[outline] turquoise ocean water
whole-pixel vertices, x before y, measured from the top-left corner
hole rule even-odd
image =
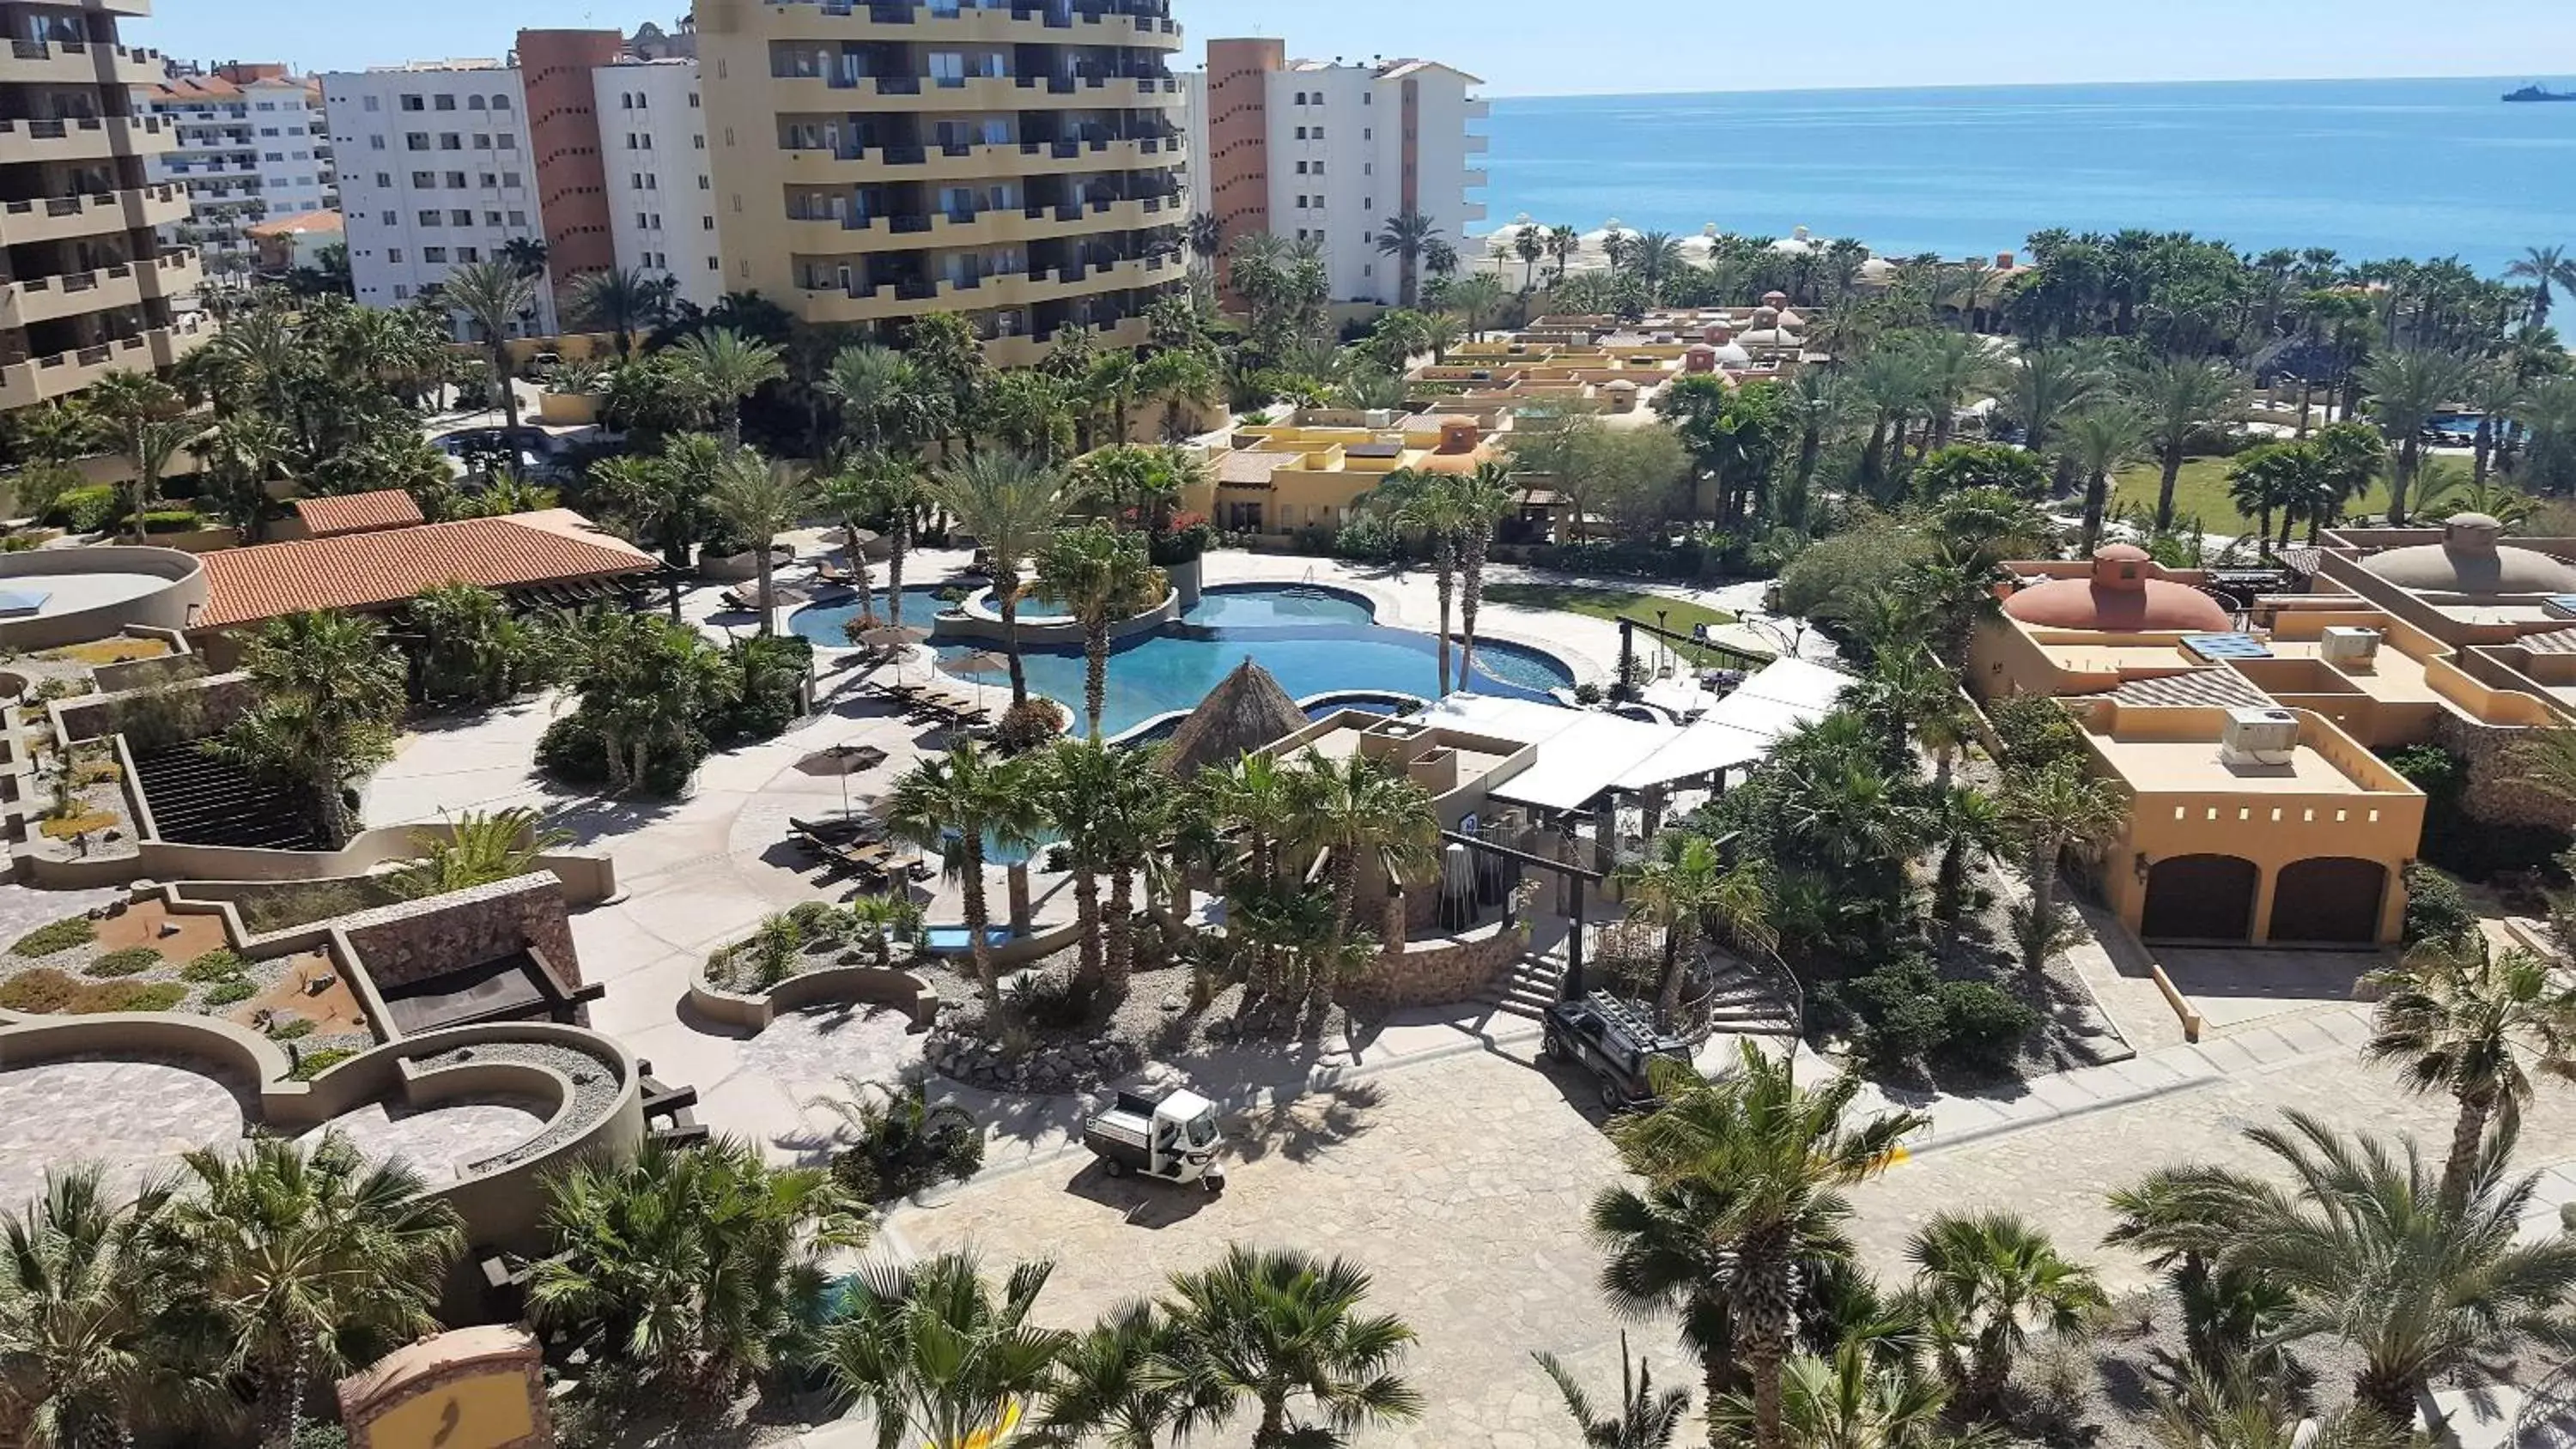
[[[2534,244],[2576,244],[2576,104],[2506,105],[2498,97],[2536,77],[2515,79],[2118,85],[1495,99],[1490,117],[1486,230],[1527,215],[1592,231],[1614,217],[1634,228],[1692,235],[1710,223],[1739,234],[1857,236],[1883,255],[1969,255],[2019,249],[2033,230],[2186,229],[2245,248],[2332,246],[2350,260],[2451,255],[2493,272]]]

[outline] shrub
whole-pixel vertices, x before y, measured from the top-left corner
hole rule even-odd
[[[134,946],[109,952],[97,958],[85,970],[85,974],[94,978],[118,978],[136,975],[161,965],[164,958],[148,947]]]
[[[1947,1037],[1938,1055],[1948,1062],[1977,1071],[2000,1074],[2011,1067],[2022,1045],[2041,1023],[2037,1011],[1994,985],[1982,982],[1954,981],[1944,983],[1938,992]]]
[[[88,759],[75,762],[72,777],[75,787],[118,782],[122,780],[122,769],[111,759]]]
[[[219,947],[200,954],[185,965],[180,973],[183,980],[193,983],[202,984],[227,980],[243,974],[248,964],[238,954],[227,948]]]
[[[85,917],[72,917],[42,926],[22,937],[9,948],[14,955],[30,958],[47,956],[91,942],[97,937],[94,923]]]
[[[1103,984],[1097,977],[1086,977],[1075,971],[1062,974],[1038,973],[1023,977],[1006,993],[1005,1000],[1014,1018],[1043,1030],[1073,1030],[1089,1025],[1097,1014],[1103,998]]]
[[[383,902],[369,898],[354,885],[344,882],[310,882],[247,896],[235,903],[246,928],[256,933],[274,932],[368,909]]]
[[[915,1083],[881,1105],[865,1085],[845,1078],[853,1100],[827,1102],[845,1121],[854,1142],[833,1157],[833,1173],[853,1194],[871,1202],[890,1201],[946,1180],[964,1180],[982,1167],[984,1134],[969,1114],[953,1104],[930,1105],[925,1085]]]
[[[309,1081],[328,1069],[357,1055],[354,1048],[332,1047],[301,1054],[289,1076],[294,1080]]]
[[[1865,976],[1823,992],[1828,1009],[1839,1008],[1854,1019],[1852,1030],[1859,1053],[1877,1071],[1899,1070],[1916,1063],[1950,1066],[1989,1074],[2009,1070],[2021,1045],[2040,1024],[2039,1013],[2008,993],[1986,982],[1944,980],[1928,957],[1910,956],[1891,961]]]
[[[2022,449],[1999,444],[1960,443],[1936,451],[1917,466],[1911,483],[1918,497],[1931,501],[1972,489],[2002,489],[2033,500],[2045,493],[2049,479],[2037,455]]]
[[[93,1010],[112,1012],[166,1012],[177,1008],[186,998],[189,989],[183,984],[171,982],[142,985],[119,983],[107,988],[105,996]]]
[[[2471,938],[2478,930],[2478,918],[2455,880],[2433,867],[2417,864],[2407,867],[2403,877],[2408,896],[2403,923],[2403,942],[2407,948],[2456,942]]]
[[[257,985],[246,979],[237,977],[213,984],[206,992],[204,998],[205,1005],[210,1008],[220,1008],[235,1005],[248,1000],[258,993]]]
[[[195,531],[207,527],[207,522],[191,508],[171,508],[148,511],[143,516],[143,528],[146,533],[170,533]]]
[[[311,1035],[316,1028],[315,1023],[307,1018],[296,1017],[271,1021],[266,1030],[268,1036],[274,1041],[289,1042]]]
[[[47,967],[21,972],[0,984],[0,1009],[32,1014],[57,1014],[85,1009],[77,1003],[87,1000],[94,988],[62,972]]]
[[[95,533],[105,528],[117,518],[120,510],[116,490],[107,484],[63,489],[55,498],[43,521],[79,533]]]
[[[1017,754],[1043,747],[1063,732],[1067,723],[1066,711],[1052,700],[1034,696],[1007,709],[996,726],[995,741],[997,747],[1007,753]]]

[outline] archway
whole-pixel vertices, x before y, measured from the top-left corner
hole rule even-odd
[[[2260,881],[2260,869],[2251,861],[2224,855],[2187,855],[2156,861],[2150,875],[2140,931],[2143,939],[2228,941],[2241,942],[2251,939],[2254,907]]]
[[[2297,861],[2281,869],[2276,884],[2269,939],[2275,943],[2372,944],[2377,938],[2389,872],[2378,862],[2355,858],[2327,857]]]

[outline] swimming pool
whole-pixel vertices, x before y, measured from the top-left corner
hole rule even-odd
[[[1350,690],[1432,697],[1437,694],[1436,642],[1430,635],[1376,625],[1364,598],[1295,585],[1212,588],[1180,621],[1119,646],[1110,660],[1104,730],[1116,735],[1160,714],[1191,709],[1247,657],[1261,664],[1293,698]],[[1474,687],[1477,693],[1541,701],[1575,682],[1571,671],[1550,653],[1485,639],[1478,644]],[[1064,704],[1079,718],[1086,666],[1079,647],[1024,648],[1023,655],[1031,689]],[[964,644],[939,648],[943,660],[953,660],[990,647]],[[998,690],[1007,675],[998,671],[975,676],[975,681]]]
[[[799,609],[787,621],[792,632],[818,645],[836,650],[851,647],[843,625],[861,612],[858,597],[852,594]],[[928,630],[939,611],[952,607],[935,596],[950,585],[940,584],[907,586],[903,591],[903,621],[906,626]],[[889,592],[878,588],[869,598],[876,619],[886,621],[891,602]]]
[[[2456,439],[2462,447],[2472,444],[2483,421],[2483,414],[2438,414],[2429,419],[2428,428]]]

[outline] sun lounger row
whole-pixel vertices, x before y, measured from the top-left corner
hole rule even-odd
[[[991,711],[972,699],[937,685],[912,685],[892,684],[884,687],[884,692],[918,712],[940,718],[955,724],[974,725],[991,723]]]

